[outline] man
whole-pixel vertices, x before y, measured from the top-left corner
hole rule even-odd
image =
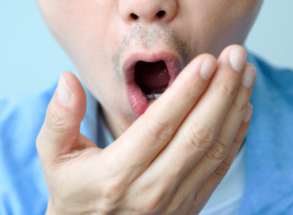
[[[262,4],[261,0],[234,1],[192,0],[144,0],[128,1],[100,0],[78,1],[38,0],[40,7],[48,26],[57,40],[70,57],[80,77],[80,82],[72,73],[66,72],[61,75],[57,88],[42,94],[39,99],[30,101],[28,106],[23,104],[22,112],[31,123],[19,133],[15,133],[22,121],[20,112],[6,105],[8,119],[1,117],[1,124],[7,127],[1,138],[11,144],[1,150],[9,161],[0,167],[8,188],[3,188],[1,201],[3,214],[72,214],[199,214],[236,214],[275,214],[292,212],[292,167],[293,161],[289,153],[292,127],[292,96],[287,89],[293,78],[290,71],[277,72],[250,54],[247,63],[246,52],[242,46]],[[244,145],[246,151],[245,189],[242,190],[244,172],[237,168],[232,175],[232,181],[236,181],[238,190],[216,189],[232,164],[237,167],[237,159],[243,161],[243,148],[239,151],[250,126],[253,104],[254,106],[254,120]],[[33,149],[35,137],[46,184],[45,185],[36,153]],[[213,196],[214,206],[202,209],[214,191],[219,195]],[[22,140],[25,151],[21,153],[8,153],[19,149],[14,146]],[[255,66],[259,72],[254,94],[251,100],[256,74]],[[16,116],[19,123],[13,126],[11,116]],[[43,111],[48,104],[47,114]]]

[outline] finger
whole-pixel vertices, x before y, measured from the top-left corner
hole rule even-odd
[[[153,104],[146,111],[119,139],[103,151],[104,156],[115,160],[115,166],[119,169],[127,169],[127,173],[134,174],[134,177],[140,174],[149,164],[158,153],[168,142],[172,137],[174,133],[184,118],[200,97],[208,85],[209,80],[216,68],[216,59],[210,55],[201,55],[190,63],[179,75],[171,87],[167,89],[161,97]],[[173,98],[179,98],[180,102],[176,99]],[[202,77],[203,71],[205,76]]]
[[[234,138],[243,119],[246,121],[248,120],[245,114],[246,110],[251,113],[252,108],[251,104],[248,105],[253,89],[253,84],[255,80],[255,69],[252,65],[247,63],[241,85],[224,121],[220,130],[214,142],[201,159],[191,170],[182,181],[177,189],[180,190],[177,194],[178,201],[180,201],[179,199],[184,197],[189,194],[190,190],[197,189],[203,182],[214,170],[223,160],[227,155],[229,151],[230,146]],[[230,151],[234,151],[233,147],[238,147],[239,144],[233,144]],[[181,188],[184,187],[185,189]]]
[[[242,84],[238,92],[236,97],[233,102],[223,123],[214,142],[205,154],[200,163],[196,164],[198,167],[196,171],[200,175],[206,175],[209,171],[213,171],[214,167],[219,165],[226,156],[229,151],[229,149],[234,138],[243,119],[243,117],[247,109],[251,111],[252,105],[247,103],[249,103],[251,97],[256,76],[256,70],[252,65],[247,63],[243,79],[242,80]]]
[[[185,177],[177,188],[168,206],[165,210],[168,213],[172,211],[181,206],[182,202],[186,199],[186,197],[191,195],[196,196],[195,200],[193,201],[192,208],[188,214],[198,214],[203,207],[204,206],[214,190],[220,182],[227,172],[230,167],[232,162],[240,147],[249,129],[252,110],[251,104],[248,104],[245,112],[241,118],[241,123],[238,130],[232,143],[230,149],[222,163],[218,164],[216,167],[214,166],[205,171],[204,170],[206,161],[203,159],[195,166],[192,169]]]
[[[206,176],[211,174],[214,170],[223,160],[228,155],[229,149],[234,138],[242,121],[245,114],[246,110],[250,111],[252,108],[251,104],[248,104],[253,90],[253,82],[254,84],[256,74],[255,69],[251,64],[247,64],[244,76],[242,80],[242,84],[238,92],[236,97],[233,102],[223,123],[214,142],[201,159],[192,169],[188,174],[185,180],[189,180],[189,186],[195,183],[201,184],[203,180],[205,180]]]
[[[246,112],[244,116],[244,121],[246,117],[247,122],[243,121],[235,137],[231,146],[228,154],[224,160],[207,179],[198,190],[196,193],[192,207],[189,212],[188,215],[198,214],[202,209],[214,191],[228,171],[243,142],[250,126],[252,110],[252,106],[249,104]]]
[[[149,183],[156,184],[159,186],[171,187],[175,188],[184,176],[201,158],[209,148],[214,141],[214,139],[218,132],[229,109],[231,104],[234,99],[239,88],[246,60],[246,53],[245,49],[239,46],[232,46],[224,50],[222,54],[221,54],[223,61],[220,61],[218,67],[215,77],[207,91],[182,124],[175,136],[166,148],[152,164],[148,169],[148,174],[158,181],[149,181]],[[238,57],[239,71],[237,71],[232,67],[233,63],[230,59],[234,57],[235,53]]]
[[[86,97],[84,89],[77,78],[71,72],[65,72],[61,74],[57,88],[52,98],[48,107],[44,123],[37,138],[37,147],[41,160],[45,160],[49,162],[55,161],[59,156],[70,153],[70,152],[79,147],[80,125],[81,122],[84,117],[86,109]],[[90,143],[87,141],[81,141],[84,143]]]

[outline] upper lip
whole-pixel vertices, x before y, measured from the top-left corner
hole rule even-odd
[[[134,74],[135,70],[134,68],[137,62],[142,61],[147,62],[151,62],[164,61],[167,67],[169,76],[170,76],[170,81],[168,87],[170,86],[180,72],[182,68],[181,63],[178,57],[175,55],[171,53],[164,51],[163,51],[155,53],[149,54],[139,52],[137,53],[132,53],[125,61],[122,68],[123,68],[124,73],[126,81],[126,84],[130,84],[134,82]]]

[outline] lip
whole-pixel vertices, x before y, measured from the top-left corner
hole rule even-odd
[[[145,111],[155,100],[148,100],[145,94],[141,90],[140,88],[135,82],[134,74],[135,70],[134,68],[137,62],[140,61],[151,62],[164,61],[167,67],[169,76],[170,76],[170,80],[167,89],[171,86],[175,79],[181,71],[182,67],[179,58],[175,55],[171,53],[164,51],[149,54],[143,53],[132,53],[126,60],[123,66],[123,71],[124,71],[127,88],[127,93],[130,104],[132,109],[138,117],[142,115]]]

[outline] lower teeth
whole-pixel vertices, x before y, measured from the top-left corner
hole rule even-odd
[[[147,95],[147,98],[150,100],[157,99],[163,94],[151,94]]]

